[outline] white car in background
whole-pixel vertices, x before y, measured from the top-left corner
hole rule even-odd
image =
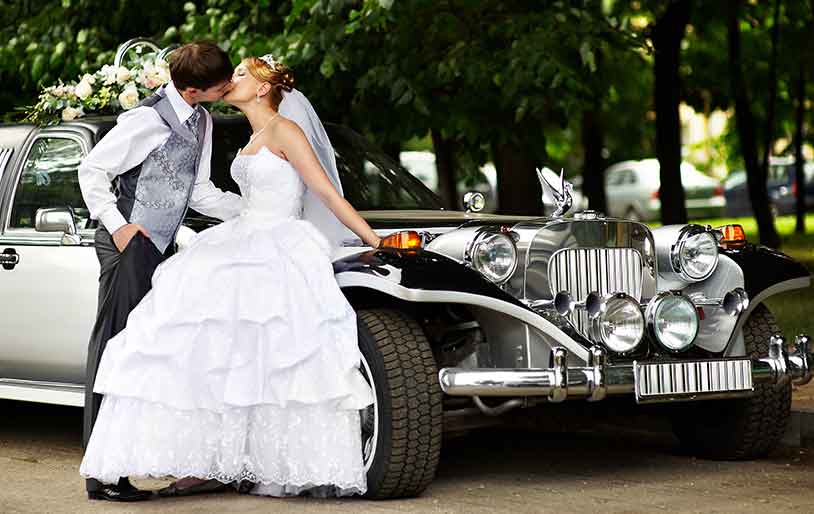
[[[605,170],[605,178],[608,214],[613,217],[644,221],[657,220],[660,216],[660,180],[659,173],[660,167],[658,159],[646,159],[638,161],[633,160],[616,163]],[[685,191],[688,218],[710,218],[723,216],[726,203],[723,187],[719,181],[700,172],[691,163],[681,162],[681,181]]]

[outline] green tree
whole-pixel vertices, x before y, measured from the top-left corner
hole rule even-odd
[[[182,8],[167,10],[167,2],[155,0],[122,0],[115,2],[100,0],[17,0],[4,3],[0,14],[0,80],[4,85],[0,94],[0,112],[8,112],[15,108],[32,104],[42,86],[50,85],[61,79],[75,79],[79,74],[94,70],[112,61],[117,47],[122,41],[139,36],[153,36],[163,33],[167,26],[177,24],[185,18]]]

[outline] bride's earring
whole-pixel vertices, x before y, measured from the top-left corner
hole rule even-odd
[[[258,103],[259,104],[261,100],[260,100],[261,98],[259,94],[257,94],[256,97],[256,103]]]

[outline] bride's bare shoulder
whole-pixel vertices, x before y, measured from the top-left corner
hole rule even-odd
[[[275,135],[280,138],[288,142],[294,142],[305,139],[305,134],[297,123],[280,115],[280,120],[275,129]]]

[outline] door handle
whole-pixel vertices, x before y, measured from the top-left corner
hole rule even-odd
[[[2,254],[0,254],[0,264],[3,268],[7,270],[11,270],[19,263],[20,257],[18,253],[12,248],[4,250]]]

